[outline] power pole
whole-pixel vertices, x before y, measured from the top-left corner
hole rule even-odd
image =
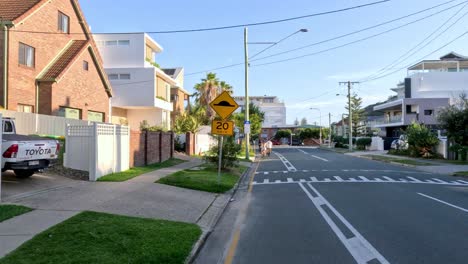
[[[346,82],[339,82],[340,86],[342,84],[346,84],[348,89],[348,106],[349,114],[348,112],[349,124],[349,150],[352,151],[352,118],[351,99],[351,86],[355,84],[357,84],[360,82],[354,82],[348,81]]]
[[[244,120],[249,122],[249,105],[248,86],[248,69],[249,65],[248,54],[248,30],[246,26],[244,29],[244,43],[245,63],[245,116]],[[244,140],[245,138],[245,145],[246,149],[245,154],[246,152],[246,160],[250,160],[249,150],[250,142],[250,137],[249,133],[245,133]],[[244,126],[246,122],[244,122]]]
[[[329,140],[328,147],[331,148],[331,135],[332,131],[331,128],[331,113],[329,113]]]

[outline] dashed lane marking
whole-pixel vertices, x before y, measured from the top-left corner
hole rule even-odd
[[[328,162],[328,160],[324,158],[311,154],[301,149],[296,149],[299,151],[307,155],[309,155],[314,158],[327,162]]]
[[[286,181],[280,180],[271,181],[268,179],[264,179],[263,182],[254,182],[251,184],[256,185],[281,184],[299,183],[303,182],[324,183],[392,183],[415,184],[429,184],[438,185],[461,186],[468,186],[468,182],[461,180],[452,181],[448,180],[444,181],[444,180],[432,178],[431,180],[427,179],[421,180],[415,179],[415,178],[408,180],[401,178],[397,180],[393,179],[389,177],[385,176],[381,178],[377,177],[373,179],[370,179],[359,175],[359,179],[354,178],[344,179],[339,176],[334,176],[334,179],[328,178],[320,179],[320,180],[315,177],[310,177],[308,181],[304,179],[295,180],[291,178],[287,178]],[[407,178],[412,178],[411,176]]]
[[[324,169],[320,170],[310,169],[308,170],[296,170],[276,171],[256,171],[255,174],[259,174],[280,173],[297,173],[318,172],[367,172],[371,172],[394,173],[415,174],[423,174],[425,175],[432,174],[427,172],[412,171],[382,170],[364,170],[360,169],[346,170],[336,170]],[[289,165],[291,165],[289,161]]]
[[[283,163],[287,169],[288,171],[292,172],[296,172],[297,170],[283,155],[277,152],[273,152]]]

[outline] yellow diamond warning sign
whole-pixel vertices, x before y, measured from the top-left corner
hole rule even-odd
[[[229,117],[239,106],[227,91],[224,91],[210,103],[211,108],[223,119],[225,119]]]

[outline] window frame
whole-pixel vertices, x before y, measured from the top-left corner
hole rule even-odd
[[[31,68],[35,68],[35,61],[36,63],[35,54],[35,48],[22,42],[19,42],[18,55],[19,55],[18,60],[18,64],[25,67]],[[31,66],[30,64],[29,66],[29,60],[27,55],[29,54],[28,51],[28,50],[32,50]],[[25,61],[20,60],[22,59],[22,55],[24,60]]]
[[[32,113],[34,113],[34,106],[32,105],[22,104],[18,103],[17,106],[17,112]],[[29,112],[24,111],[25,106],[26,108],[30,108],[31,111]]]
[[[70,17],[64,13],[60,11],[58,11],[58,31],[66,34],[70,34]],[[66,29],[64,29],[64,17],[66,20]]]
[[[427,116],[433,116],[434,112],[434,110],[432,109],[425,109],[424,111],[424,115]],[[426,114],[429,112],[430,112],[430,114]]]
[[[83,70],[88,71],[89,71],[89,62],[85,60],[83,60]]]
[[[87,120],[93,122],[99,122],[104,123],[105,121],[105,114],[104,112],[89,110],[87,112]],[[102,121],[98,121],[92,120],[89,119],[90,113],[97,114],[101,114],[102,116]]]
[[[82,116],[83,112],[82,109],[76,108],[65,106],[59,106],[59,116],[71,119],[80,120],[82,120]],[[75,110],[77,110],[79,114],[79,115],[78,119],[73,118],[69,117],[66,116],[66,110],[66,109]],[[62,109],[65,110],[64,113],[65,115],[60,115]]]

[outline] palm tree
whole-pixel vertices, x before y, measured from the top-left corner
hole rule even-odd
[[[206,78],[202,79],[201,82],[195,85],[196,94],[196,100],[197,104],[201,106],[206,107],[207,115],[211,120],[214,116],[214,111],[209,107],[209,103],[218,95],[218,88],[220,83],[215,73],[210,73],[207,74]]]
[[[219,87],[220,85],[220,87],[222,91],[225,91],[230,92],[228,93],[232,95],[233,93],[233,87],[231,85],[224,81],[221,81]]]

